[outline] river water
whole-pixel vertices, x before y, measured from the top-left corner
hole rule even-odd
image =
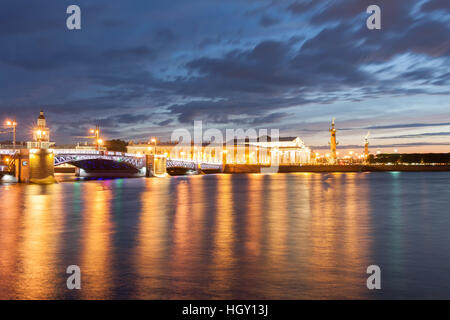
[[[383,173],[206,175],[201,176],[74,181],[59,177],[60,183],[48,186],[18,184],[0,185],[0,299],[319,299],[336,299],[450,298],[450,173],[394,173]],[[77,264],[81,270],[81,290],[68,290],[66,286],[66,267]],[[378,265],[381,269],[381,290],[368,290],[366,285],[368,265]]]

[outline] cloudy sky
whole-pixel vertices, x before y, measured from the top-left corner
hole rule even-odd
[[[43,0],[37,1],[3,0],[0,6],[0,118],[16,117],[19,123],[19,138],[27,139],[40,108],[45,110],[54,139],[59,143],[78,141],[96,123],[101,125],[105,138],[144,140],[155,135],[166,139],[175,128],[191,128],[194,120],[203,120],[204,127],[225,128],[280,128],[282,135],[298,135],[309,145],[317,149],[327,146],[329,124],[332,117],[337,117],[338,139],[342,148],[356,148],[362,145],[365,134],[370,130],[372,146],[381,150],[420,151],[450,151],[450,7],[447,0],[296,0],[179,0],[87,1]],[[82,17],[82,30],[70,31],[66,28],[66,7],[72,4],[80,5]],[[367,30],[366,25],[366,8],[373,4],[380,5],[382,12],[382,30]]]

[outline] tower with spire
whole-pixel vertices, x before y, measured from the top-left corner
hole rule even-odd
[[[370,133],[369,131],[365,137],[364,155],[364,161],[367,162],[368,162],[370,153],[369,150],[369,141],[368,139],[370,135]]]
[[[33,141],[26,142],[29,149],[47,149],[55,143],[50,142],[50,130],[47,126],[46,121],[43,110],[41,110],[37,120],[36,125],[33,129]]]
[[[336,133],[337,131],[335,127],[335,118],[333,118],[332,121],[332,125],[330,129],[329,129],[331,137],[330,140],[330,154],[331,152],[330,160],[329,160],[331,164],[335,164],[337,161],[337,147],[338,143],[336,140]]]

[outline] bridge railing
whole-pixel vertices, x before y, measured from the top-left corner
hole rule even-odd
[[[190,160],[173,158],[167,158],[167,168],[172,168],[177,167],[191,169],[196,170],[200,168],[205,169],[221,170],[223,165],[222,163],[212,162],[206,162],[194,160]]]
[[[95,155],[116,156],[120,156],[131,157],[142,158],[146,156],[144,155],[131,153],[127,153],[114,151],[102,151],[94,150],[72,149],[53,149],[54,154],[59,155],[71,154],[72,155]]]
[[[53,149],[54,154],[82,154],[97,155],[101,154],[101,151],[94,150],[72,149]]]
[[[205,161],[193,159],[186,159],[178,158],[168,157],[167,160],[180,161],[191,162],[196,163],[213,164],[218,164],[216,165],[222,164],[222,162],[216,161]]]
[[[11,149],[0,149],[0,155],[15,155],[13,154],[19,153],[19,152],[18,148],[17,150]]]
[[[223,165],[222,163],[201,163],[200,166],[201,169],[212,169],[217,170],[222,169]]]

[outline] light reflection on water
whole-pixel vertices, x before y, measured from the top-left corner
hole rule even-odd
[[[0,185],[0,299],[49,299],[53,298],[98,299],[134,298],[143,299],[245,299],[372,298],[450,298],[450,226],[448,173],[365,173],[315,174],[300,173],[267,175],[217,175],[146,179],[104,180],[65,182],[49,186],[25,185]],[[366,267],[372,264],[378,264],[382,270],[382,290],[377,293],[366,289]],[[82,290],[66,290],[66,267],[73,264],[79,265],[82,272]]]

